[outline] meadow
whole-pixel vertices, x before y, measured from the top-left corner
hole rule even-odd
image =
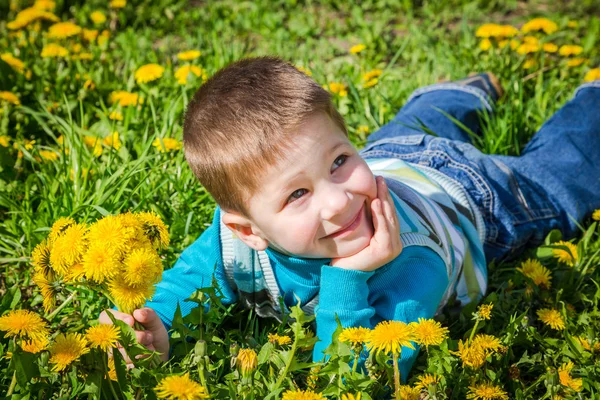
[[[221,67],[246,56],[277,55],[291,62],[330,91],[357,149],[364,145],[368,134],[389,122],[415,88],[481,71],[495,72],[507,92],[473,144],[486,153],[517,155],[536,131],[584,82],[600,78],[600,2],[593,0],[570,2],[479,0],[423,1],[368,0],[363,2],[274,0],[240,1],[127,0],[93,1],[9,0],[0,5],[0,397],[12,399],[141,398],[193,399],[212,398],[257,399],[373,399],[394,396],[404,399],[587,399],[600,397],[600,275],[600,210],[581,224],[581,234],[570,240],[553,230],[539,247],[527,250],[515,262],[489,265],[489,292],[481,302],[414,325],[384,326],[368,331],[337,329],[327,362],[312,362],[310,349],[316,340],[310,318],[295,307],[283,322],[259,319],[253,312],[220,304],[218,292],[211,288],[196,292],[190,301],[214,304],[207,312],[199,306],[188,316],[176,315],[171,334],[172,354],[166,363],[137,343],[132,329],[122,322],[109,329],[96,327],[99,312],[114,305],[127,312],[144,303],[161,274],[210,224],[215,204],[186,165],[182,148],[182,115],[195,90]],[[407,342],[421,343],[422,351],[405,384],[400,384],[392,360]],[[371,348],[364,370],[352,362],[364,348]],[[110,268],[89,263],[107,253],[115,256]],[[136,368],[127,369],[117,344],[135,359]],[[150,267],[153,273],[139,278]]]

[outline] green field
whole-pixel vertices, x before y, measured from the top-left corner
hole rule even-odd
[[[211,398],[261,399],[382,398],[394,388],[393,367],[386,353],[371,359],[368,374],[350,370],[355,348],[335,338],[328,363],[312,363],[310,347],[314,341],[310,321],[294,310],[295,323],[262,320],[236,306],[218,307],[175,320],[170,361],[161,364],[153,357],[137,360],[135,368],[127,371],[122,358],[109,359],[102,349],[86,347],[59,362],[56,357],[63,334],[85,333],[103,309],[112,307],[106,285],[48,269],[43,283],[31,254],[61,217],[70,217],[82,224],[91,224],[103,217],[145,212],[156,213],[168,227],[169,245],[157,246],[165,270],[173,265],[180,253],[210,225],[215,203],[189,170],[181,148],[183,111],[197,88],[220,68],[246,56],[277,55],[297,66],[333,93],[333,100],[346,121],[351,140],[360,149],[369,134],[389,122],[415,88],[437,82],[461,78],[472,72],[492,71],[507,91],[474,144],[485,153],[517,155],[540,126],[571,97],[576,86],[600,76],[600,0],[561,2],[539,1],[463,0],[441,1],[377,0],[359,2],[274,0],[242,1],[42,1],[11,0],[0,3],[0,317],[0,398],[24,399],[73,398],[167,398],[196,399],[209,392]],[[600,394],[600,274],[600,214],[582,223],[580,236],[566,245],[554,231],[542,247],[525,252],[517,262],[489,266],[490,291],[482,303],[493,305],[489,319],[473,305],[460,311],[446,311],[438,320],[449,329],[448,338],[421,353],[401,393],[405,399],[522,399],[597,398]],[[30,310],[45,321],[45,344],[33,349],[32,328],[11,317],[17,309]],[[126,347],[136,339],[123,323],[119,340]],[[190,380],[167,387],[165,377],[187,373]],[[473,337],[488,334],[488,347],[474,348]],[[290,337],[290,344],[271,343],[269,333]],[[209,296],[218,304],[214,290],[196,295],[197,303]],[[147,353],[141,346],[131,346],[131,355]],[[436,383],[419,385],[426,373]],[[17,332],[9,327],[20,322],[25,328]],[[538,259],[539,264],[521,264],[527,259]]]

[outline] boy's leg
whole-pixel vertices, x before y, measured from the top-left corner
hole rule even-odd
[[[480,134],[480,113],[492,113],[493,102],[502,94],[502,90],[497,80],[492,74],[484,73],[455,82],[441,83],[428,86],[419,89],[414,92],[392,121],[368,137],[368,142],[372,143],[381,139],[391,139],[401,136],[429,133],[440,137],[467,142],[472,142],[469,134],[456,123],[454,119],[476,134]]]

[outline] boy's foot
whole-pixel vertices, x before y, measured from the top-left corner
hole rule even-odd
[[[476,87],[486,92],[493,100],[495,102],[504,95],[504,91],[497,77],[493,73],[489,72],[485,72],[483,73],[475,74],[471,75],[467,78],[460,80],[452,82],[452,83],[460,85],[464,85]]]

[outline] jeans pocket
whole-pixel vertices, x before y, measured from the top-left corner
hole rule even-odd
[[[424,148],[422,147],[426,134],[416,134],[414,135],[404,135],[391,138],[386,138],[378,140],[369,144],[359,152],[360,156],[364,158],[373,158],[390,157],[399,158],[407,161],[416,157],[418,159],[423,152]]]

